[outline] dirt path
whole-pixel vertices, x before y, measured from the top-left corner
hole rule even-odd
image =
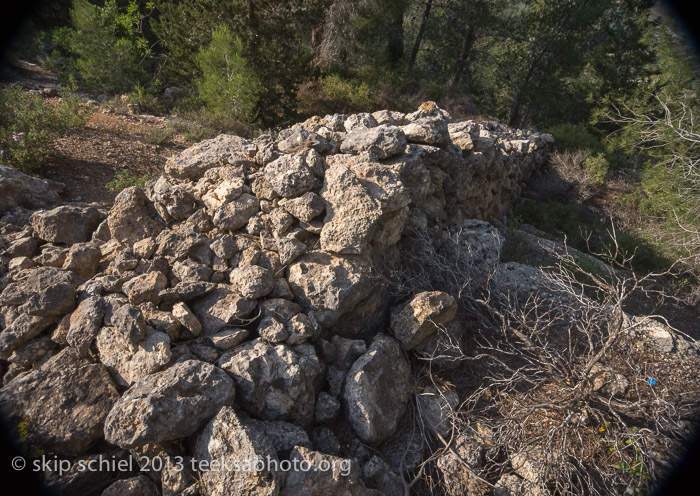
[[[84,128],[53,140],[51,144],[48,158],[37,171],[36,175],[62,182],[66,186],[61,198],[65,201],[111,202],[117,193],[108,190],[105,185],[121,170],[126,170],[129,175],[144,175],[157,176],[162,172],[167,158],[186,147],[184,143],[176,138],[171,142],[160,145],[148,143],[146,138],[157,128],[165,128],[168,118],[145,115],[133,115],[116,112],[105,105],[93,105],[94,109]],[[19,85],[28,90],[59,89],[59,81],[53,73],[34,64],[18,62],[11,67],[3,66],[2,81]],[[53,96],[46,98],[47,102],[57,104],[60,97]]]

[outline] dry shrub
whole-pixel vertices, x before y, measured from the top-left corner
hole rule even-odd
[[[517,481],[523,494],[636,494],[649,492],[667,472],[687,439],[700,403],[700,385],[696,374],[678,371],[700,365],[695,347],[686,355],[655,353],[640,332],[651,318],[631,319],[624,312],[622,307],[631,294],[650,293],[649,284],[659,273],[640,277],[626,271],[600,271],[581,266],[567,251],[552,254],[557,263],[541,272],[538,288],[525,297],[520,291],[507,291],[497,283],[495,272],[485,276],[481,267],[450,258],[449,236],[437,239],[435,233],[417,233],[400,254],[401,266],[394,266],[389,278],[400,294],[439,289],[458,297],[461,317],[471,323],[471,344],[455,343],[444,327],[438,331],[447,349],[458,352],[457,368],[437,367],[438,356],[413,358],[418,382],[436,386],[454,384],[459,393],[460,406],[447,412],[451,423],[448,437],[429,430],[418,400],[414,403],[411,415],[414,435],[422,441],[426,455],[422,464],[404,474],[405,494],[458,494],[468,488],[470,494],[490,494],[505,476]],[[614,242],[603,256],[609,264],[621,267],[629,263]],[[448,453],[461,467],[458,474],[439,469]],[[514,472],[522,475],[528,468],[527,478],[514,478]],[[669,334],[680,338],[676,331],[667,327]]]

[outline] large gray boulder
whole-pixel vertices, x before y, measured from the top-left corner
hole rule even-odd
[[[92,234],[105,218],[105,214],[93,206],[82,206],[67,205],[48,210],[39,210],[30,216],[30,223],[39,237],[43,240],[48,242],[68,245],[90,241]]]
[[[251,415],[266,420],[286,420],[302,425],[308,425],[313,418],[316,395],[320,387],[324,369],[312,345],[303,344],[292,347],[284,344],[271,345],[257,338],[227,352],[218,360],[218,365],[229,373],[235,382],[240,402]]]
[[[177,364],[164,371],[147,376],[128,390],[113,407],[106,418],[104,430],[107,441],[123,448],[130,448],[148,443],[155,443],[187,437],[196,431],[204,422],[212,417],[221,407],[232,403],[235,395],[234,383],[225,372],[210,364],[195,360],[188,360]]]
[[[373,235],[379,226],[379,221],[382,216],[381,204],[374,199],[351,170],[344,165],[338,164],[328,169],[325,176],[325,182],[320,194],[326,202],[326,214],[320,240],[322,249],[328,251],[343,254],[361,254],[366,250]]]
[[[403,152],[407,144],[405,134],[399,127],[383,125],[369,129],[361,128],[355,129],[344,137],[340,149],[344,153],[357,153],[365,152],[376,159],[384,159]]]
[[[103,424],[110,410],[119,397],[117,390],[105,367],[100,364],[94,364],[79,357],[76,351],[69,347],[45,363],[42,367],[16,379],[0,390],[0,407],[9,425],[22,431],[23,440],[31,449],[66,455],[79,455],[103,437]]]
[[[352,366],[347,375],[343,398],[347,406],[350,422],[361,441],[368,443],[379,443],[394,433],[405,411],[410,394],[410,366],[402,353],[398,342],[392,338],[380,333],[375,338],[368,350]]]
[[[144,238],[155,237],[165,228],[165,224],[156,211],[153,204],[147,197],[143,190],[137,187],[129,187],[118,194],[107,218],[108,226],[112,237],[121,243],[130,245]]]
[[[4,214],[11,209],[18,206],[30,209],[45,208],[50,207],[58,203],[60,199],[59,194],[64,190],[64,185],[59,182],[31,177],[14,168],[0,165],[0,215]]]
[[[172,157],[165,163],[165,174],[175,178],[197,180],[209,169],[226,165],[237,166],[253,165],[257,147],[252,141],[236,136],[223,134],[211,139],[202,141],[185,150],[179,154]]]
[[[369,267],[363,260],[350,257],[337,256],[320,251],[306,254],[288,267],[288,280],[291,288],[300,304],[308,310],[313,310],[319,323],[326,328],[334,323],[344,314],[350,311],[361,301],[367,297],[372,289],[372,285],[369,275]]]
[[[0,356],[6,357],[13,350],[23,343],[39,334],[65,314],[70,312],[75,307],[76,289],[80,282],[77,276],[71,272],[51,267],[40,267],[29,272],[27,277],[8,284],[0,295],[0,308],[12,308],[12,313],[17,315],[0,334]]]
[[[232,408],[224,405],[217,414],[205,427],[198,439],[194,451],[196,463],[202,468],[200,489],[203,496],[224,496],[235,495],[268,496],[278,495],[284,480],[284,472],[278,470],[279,462],[275,450],[265,435],[241,419]]]

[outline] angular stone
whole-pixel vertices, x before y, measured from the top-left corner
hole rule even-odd
[[[87,356],[89,350],[101,326],[105,311],[104,302],[100,297],[91,297],[82,301],[70,317],[70,327],[66,337],[66,341],[77,350],[80,355],[84,357]]]
[[[191,335],[195,337],[200,335],[202,331],[202,325],[195,315],[191,311],[183,302],[179,302],[173,305],[172,315],[188,330]]]
[[[90,241],[93,232],[106,217],[98,208],[66,205],[50,210],[39,210],[31,216],[30,221],[35,231],[41,239],[50,243],[71,244]]]
[[[101,493],[101,496],[159,496],[158,486],[146,475],[140,475],[132,478],[118,480],[114,482]]]
[[[252,141],[236,136],[223,134],[211,139],[205,140],[168,159],[165,166],[165,173],[171,177],[197,180],[211,168],[228,165],[232,166],[253,165],[257,147]]]
[[[73,245],[68,252],[62,268],[74,272],[83,279],[90,279],[97,273],[102,254],[100,248],[92,243],[79,243]]]
[[[275,192],[285,198],[291,198],[299,196],[307,192],[313,187],[315,180],[312,171],[301,156],[293,155],[284,155],[265,166],[265,177]]]
[[[438,326],[442,326],[450,322],[455,317],[457,309],[457,301],[448,294],[438,291],[420,292],[409,302],[400,309],[396,310],[392,316],[391,327],[394,335],[401,343],[406,350],[413,349],[438,330]]]
[[[368,296],[372,289],[372,285],[369,277],[369,268],[364,261],[348,257],[336,256],[323,252],[312,252],[306,254],[288,267],[288,280],[291,288],[300,303],[308,310],[313,310],[319,323],[326,328],[334,323],[344,314],[350,311],[361,301]]]
[[[4,214],[15,207],[20,206],[32,209],[41,208],[46,208],[54,205],[60,201],[59,194],[64,190],[64,184],[51,180],[35,178],[23,173],[16,168],[0,165],[0,215]]]
[[[202,424],[213,416],[222,406],[232,404],[235,393],[233,382],[224,371],[204,362],[193,360],[187,360],[176,364],[164,371],[149,375],[129,389],[119,400],[110,411],[105,423],[105,436],[107,441],[124,448],[130,448],[148,443],[157,443],[165,441],[184,438],[195,432]]]
[[[246,225],[251,217],[257,213],[260,207],[258,199],[255,196],[244,193],[236,200],[226,204],[217,211],[213,218],[213,223],[221,229],[228,231],[234,231]]]
[[[271,496],[279,494],[284,478],[284,473],[279,470],[267,470],[274,467],[279,461],[274,449],[264,434],[241,420],[232,408],[224,406],[205,428],[199,437],[195,447],[195,458],[202,466],[200,487],[204,496],[227,496],[232,495]]]
[[[352,496],[380,496],[379,492],[366,488],[361,478],[360,466],[355,460],[341,458],[315,451],[300,446],[293,449],[290,456],[290,460],[295,468],[300,466],[299,470],[293,470],[287,473],[284,487],[281,492],[280,496],[295,496],[301,494],[312,496],[343,495]],[[305,466],[309,466],[310,470],[301,470]]]
[[[347,375],[343,396],[348,409],[350,422],[359,438],[365,443],[378,443],[394,433],[405,410],[410,394],[410,367],[403,355],[397,341],[381,333],[375,337],[367,352],[354,363]]]
[[[316,355],[313,346],[307,344],[291,347],[284,344],[273,346],[256,339],[227,352],[220,358],[218,365],[225,370],[234,378],[241,403],[250,414],[265,420],[287,420],[306,426],[313,419],[315,398],[322,378],[323,366]]]
[[[404,132],[399,127],[383,125],[369,129],[359,128],[347,134],[344,138],[341,144],[340,151],[344,153],[353,153],[358,154],[362,152],[366,152],[375,159],[384,159],[403,152],[407,144]]]
[[[238,296],[228,289],[220,288],[197,300],[192,302],[191,307],[192,311],[199,320],[201,324],[204,335],[210,335],[220,331],[225,327],[249,316],[257,306],[256,301]]]
[[[163,230],[165,224],[158,215],[152,203],[148,199],[142,189],[135,187],[129,187],[118,194],[107,219],[110,232],[113,238],[124,244],[130,245],[144,238],[154,237]]]
[[[159,293],[166,288],[168,283],[167,278],[161,271],[152,271],[136,277],[123,284],[122,290],[127,296],[131,305],[138,305],[145,302],[151,302],[155,304],[160,303],[161,298]]]
[[[62,316],[71,311],[75,305],[76,291],[79,281],[74,273],[51,267],[40,267],[30,271],[26,278],[8,284],[0,295],[0,306],[10,306],[15,308],[18,316],[12,320],[0,334],[0,355],[8,356],[11,351],[28,340],[36,336]]]
[[[321,214],[325,210],[326,206],[322,198],[313,192],[308,192],[296,198],[282,199],[279,203],[279,205],[296,218],[304,222],[309,222]]]
[[[171,358],[170,341],[169,335],[148,328],[142,340],[134,343],[121,332],[112,327],[103,327],[99,332],[96,339],[96,343],[101,362],[106,366],[118,384],[122,386],[129,386],[139,381],[150,374],[156,372],[169,362]]]
[[[255,265],[248,265],[246,266],[237,268],[231,271],[230,276],[230,281],[234,291],[244,298],[257,299],[262,297],[270,293],[274,286],[274,280],[270,271],[262,267]]]
[[[72,348],[67,348],[46,362],[42,367],[16,379],[0,390],[0,407],[9,425],[23,429],[24,442],[34,450],[44,450],[48,452],[69,455],[79,455],[102,437],[102,428],[107,414],[119,397],[113,382],[104,366],[80,358]]]

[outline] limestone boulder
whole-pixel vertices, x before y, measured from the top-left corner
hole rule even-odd
[[[359,438],[365,443],[379,443],[395,432],[399,422],[406,410],[406,406],[410,396],[410,367],[397,341],[390,337],[380,333],[374,339],[367,352],[358,358],[348,372],[343,393],[343,398],[348,410],[349,420]]]
[[[187,360],[176,364],[166,370],[149,375],[134,385],[114,404],[105,421],[104,432],[107,441],[123,448],[130,448],[148,443],[155,443],[187,437],[193,433],[205,422],[215,415],[222,406],[231,404],[235,395],[235,389],[232,381],[225,372],[210,364],[195,360]]]

